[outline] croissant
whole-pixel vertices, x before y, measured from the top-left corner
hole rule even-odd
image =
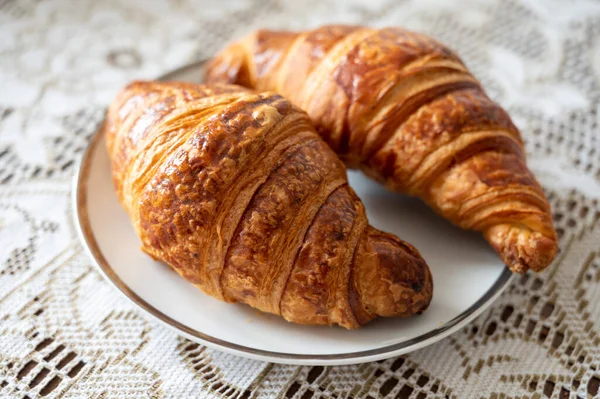
[[[318,29],[299,33],[261,30],[228,47],[208,63],[205,81],[235,83],[261,90],[276,91],[307,112],[319,133],[349,167],[362,169],[367,175],[383,183],[392,190],[419,197],[445,218],[462,228],[480,231],[513,271],[523,273],[528,269],[541,272],[552,260],[557,253],[557,240],[548,203],[538,182],[526,166],[524,146],[519,132],[505,111],[487,96],[479,83],[450,49],[426,36],[397,28],[375,29],[351,26],[325,26]]]
[[[258,94],[238,86],[222,85],[209,86],[179,83],[135,82],[122,90],[109,109],[105,126],[105,138],[111,161],[113,179],[119,199],[127,212],[142,243],[142,249],[152,257],[163,261],[207,294],[224,301],[245,303],[262,311],[280,315],[289,321],[306,324],[337,324],[347,328],[356,328],[379,316],[408,316],[423,311],[430,303],[433,287],[430,271],[416,249],[398,238],[369,226],[362,203],[349,186],[344,165],[315,131],[306,114],[275,93]]]

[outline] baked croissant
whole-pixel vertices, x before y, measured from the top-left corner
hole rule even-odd
[[[482,232],[512,271],[523,273],[528,269],[542,271],[557,253],[557,240],[548,203],[538,182],[526,166],[524,147],[520,134],[505,111],[486,95],[480,84],[451,50],[427,36],[395,28],[377,29],[349,26],[325,26],[318,29],[299,33],[261,30],[225,49],[207,65],[206,82],[236,83],[256,89],[276,91],[307,112],[319,133],[349,167],[358,168],[393,190],[421,198],[440,214],[458,226]]]
[[[182,276],[213,297],[230,302],[242,302],[263,311],[280,315],[289,321],[306,324],[338,324],[347,328],[357,328],[378,316],[407,316],[424,311],[431,299],[433,286],[429,269],[415,248],[395,236],[379,231],[368,225],[363,205],[348,184],[345,166],[315,131],[306,114],[275,93],[258,94],[238,86],[220,85],[208,86],[183,83],[135,82],[122,90],[108,111],[105,133],[115,187],[120,201],[129,215],[146,253],[166,263]]]

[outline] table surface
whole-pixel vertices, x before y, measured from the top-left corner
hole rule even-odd
[[[79,398],[296,397],[499,398],[585,398],[599,395],[600,375],[600,109],[600,3],[595,1],[499,0],[449,2],[445,0],[309,1],[247,0],[211,2],[108,1],[8,0],[0,3],[0,398]],[[324,368],[277,365],[242,359],[199,346],[145,318],[98,275],[77,240],[69,204],[75,167],[105,108],[120,87],[132,79],[149,79],[183,64],[208,57],[227,42],[259,27],[303,29],[333,22],[405,27],[429,34],[455,48],[490,93],[508,110],[526,138],[529,165],[542,183],[551,203],[562,250],[547,272],[519,277],[493,307],[469,326],[437,344],[402,357],[362,365]]]

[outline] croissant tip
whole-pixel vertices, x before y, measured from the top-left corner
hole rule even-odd
[[[393,236],[371,228],[368,236],[368,240],[376,260],[374,265],[368,265],[375,268],[378,281],[377,285],[371,282],[371,294],[363,297],[369,311],[377,315],[387,317],[404,317],[413,315],[424,311],[430,304],[433,292],[433,279],[427,263],[413,246]]]
[[[497,225],[485,232],[489,242],[500,255],[510,270],[516,273],[523,274],[530,270],[536,272],[540,272],[549,266],[556,256],[558,248],[557,238],[554,232],[549,236],[543,234],[525,227],[506,225]]]
[[[234,43],[223,50],[207,62],[204,71],[204,78],[207,83],[213,84],[217,83],[234,84],[240,85],[246,87],[252,87],[253,85],[250,69],[241,43]]]

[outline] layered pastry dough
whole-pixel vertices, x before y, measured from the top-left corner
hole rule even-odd
[[[325,26],[318,29],[302,32],[271,31],[261,30],[228,47],[209,63],[206,75],[207,82],[228,82],[262,90],[276,91],[307,112],[321,136],[350,167],[358,168],[393,190],[422,198],[437,212],[460,227],[481,232],[513,271],[522,273],[529,269],[542,271],[557,254],[557,241],[549,205],[540,186],[526,165],[523,143],[519,132],[505,111],[487,96],[479,83],[455,54],[445,46],[426,36],[397,28],[375,29],[352,26]]]
[[[297,323],[312,324],[338,324],[347,328],[356,328],[379,316],[409,316],[424,310],[430,302],[433,288],[430,270],[415,248],[396,237],[369,227],[362,203],[348,185],[345,166],[315,131],[307,115],[277,94],[271,93],[258,94],[238,86],[220,85],[208,86],[180,83],[135,82],[121,91],[109,110],[105,127],[106,141],[112,164],[113,179],[120,201],[129,215],[146,253],[170,265],[175,271],[213,297],[230,302],[238,301]]]

